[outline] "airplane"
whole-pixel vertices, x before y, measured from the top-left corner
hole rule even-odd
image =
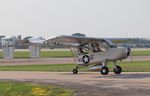
[[[89,69],[92,70],[99,70],[102,75],[106,75],[109,73],[109,69],[107,66],[108,62],[113,62],[114,64],[114,70],[113,70],[115,74],[119,74],[122,72],[122,68],[118,65],[117,66],[117,61],[120,60],[120,61],[129,57],[127,56],[130,56],[131,50],[129,47],[117,46],[114,45],[111,41],[101,38],[94,38],[82,36],[71,36],[64,35],[56,37],[55,37],[44,41],[44,44],[47,45],[51,45],[51,46],[55,45],[59,45],[70,49],[72,54],[73,54],[74,60],[76,63],[76,67],[72,70],[73,74],[77,74],[78,73],[78,69],[81,67],[92,65],[94,65]]]
[[[18,45],[28,46],[30,51],[30,57],[35,58],[41,57],[40,56],[41,46],[44,44],[42,43],[46,40],[42,37],[31,37],[31,38],[19,40],[16,40],[16,43],[20,44]]]
[[[39,57],[40,55],[40,50],[42,45],[45,40],[41,37],[32,37],[27,39],[23,39],[19,38],[19,39],[14,36],[9,36],[1,38],[0,42],[2,46],[3,57],[6,58],[13,58],[14,56],[15,45],[16,43],[22,46],[28,46],[30,51],[30,57],[35,58]]]

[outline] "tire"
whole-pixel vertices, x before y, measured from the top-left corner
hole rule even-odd
[[[116,66],[114,69],[114,73],[116,74],[120,74],[122,72],[122,68],[120,66]]]
[[[72,70],[73,74],[77,74],[78,72],[78,70],[76,69],[74,69]]]
[[[102,75],[106,75],[110,72],[109,71],[108,67],[104,66],[105,67],[102,67],[100,71]]]

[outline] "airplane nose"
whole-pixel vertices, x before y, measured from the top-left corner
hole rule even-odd
[[[127,47],[127,56],[130,56],[131,50],[131,48],[129,47]]]

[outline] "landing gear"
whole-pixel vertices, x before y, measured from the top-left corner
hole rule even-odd
[[[122,68],[116,64],[116,61],[114,61],[114,66],[115,66],[113,71],[114,71],[115,74],[120,74],[122,72]]]
[[[109,70],[107,66],[107,60],[104,62],[102,62],[102,68],[100,69],[100,73],[103,75],[107,75],[109,72]],[[115,66],[113,71],[114,71],[115,74],[120,74],[122,72],[122,68],[116,64],[116,61],[114,61],[114,66]]]
[[[103,66],[100,71],[102,75],[106,75],[110,72],[109,71],[108,67],[104,66]]]
[[[77,67],[72,70],[73,74],[77,74],[78,72],[79,67],[77,66],[75,66]]]
[[[106,62],[102,62],[102,68],[100,69],[100,73],[103,75],[107,75],[109,72],[109,70],[107,66],[107,60],[104,61]]]
[[[78,69],[76,68],[75,68],[72,70],[73,74],[77,74],[78,73]]]
[[[114,72],[116,74],[120,74],[122,72],[122,68],[121,67],[117,65],[116,67],[115,65]]]

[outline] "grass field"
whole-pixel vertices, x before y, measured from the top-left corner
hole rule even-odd
[[[150,50],[133,50],[131,53],[132,56],[150,56]]]
[[[48,65],[31,65],[15,66],[0,66],[0,71],[42,71],[57,72],[71,72],[72,70],[75,66],[75,64],[50,64]],[[150,72],[150,61],[134,61],[130,62],[118,62],[118,66],[119,64],[122,68],[124,72]],[[86,72],[84,71],[89,71],[88,68],[84,67],[82,68],[80,68],[79,71]],[[111,63],[109,63],[108,66],[110,69],[111,72],[113,68],[113,64]]]
[[[23,83],[11,82],[0,81],[0,96],[73,96],[73,91],[68,89],[64,89],[56,87],[50,85],[46,85],[32,84]]]
[[[70,51],[42,51],[41,53],[41,57],[44,58],[56,58],[67,57],[71,57],[72,55]],[[150,56],[150,50],[133,50],[131,54],[133,56]],[[30,53],[28,52],[30,51],[17,51],[14,53],[14,57],[17,58],[29,58]],[[0,50],[0,58],[2,58],[2,53]]]
[[[44,58],[56,58],[67,57],[71,57],[72,55],[70,51],[42,51],[41,53],[41,57]],[[17,58],[29,58],[30,54],[29,51],[17,51],[14,53],[14,57]],[[2,56],[2,51],[0,51],[0,58],[2,58],[3,54]]]

